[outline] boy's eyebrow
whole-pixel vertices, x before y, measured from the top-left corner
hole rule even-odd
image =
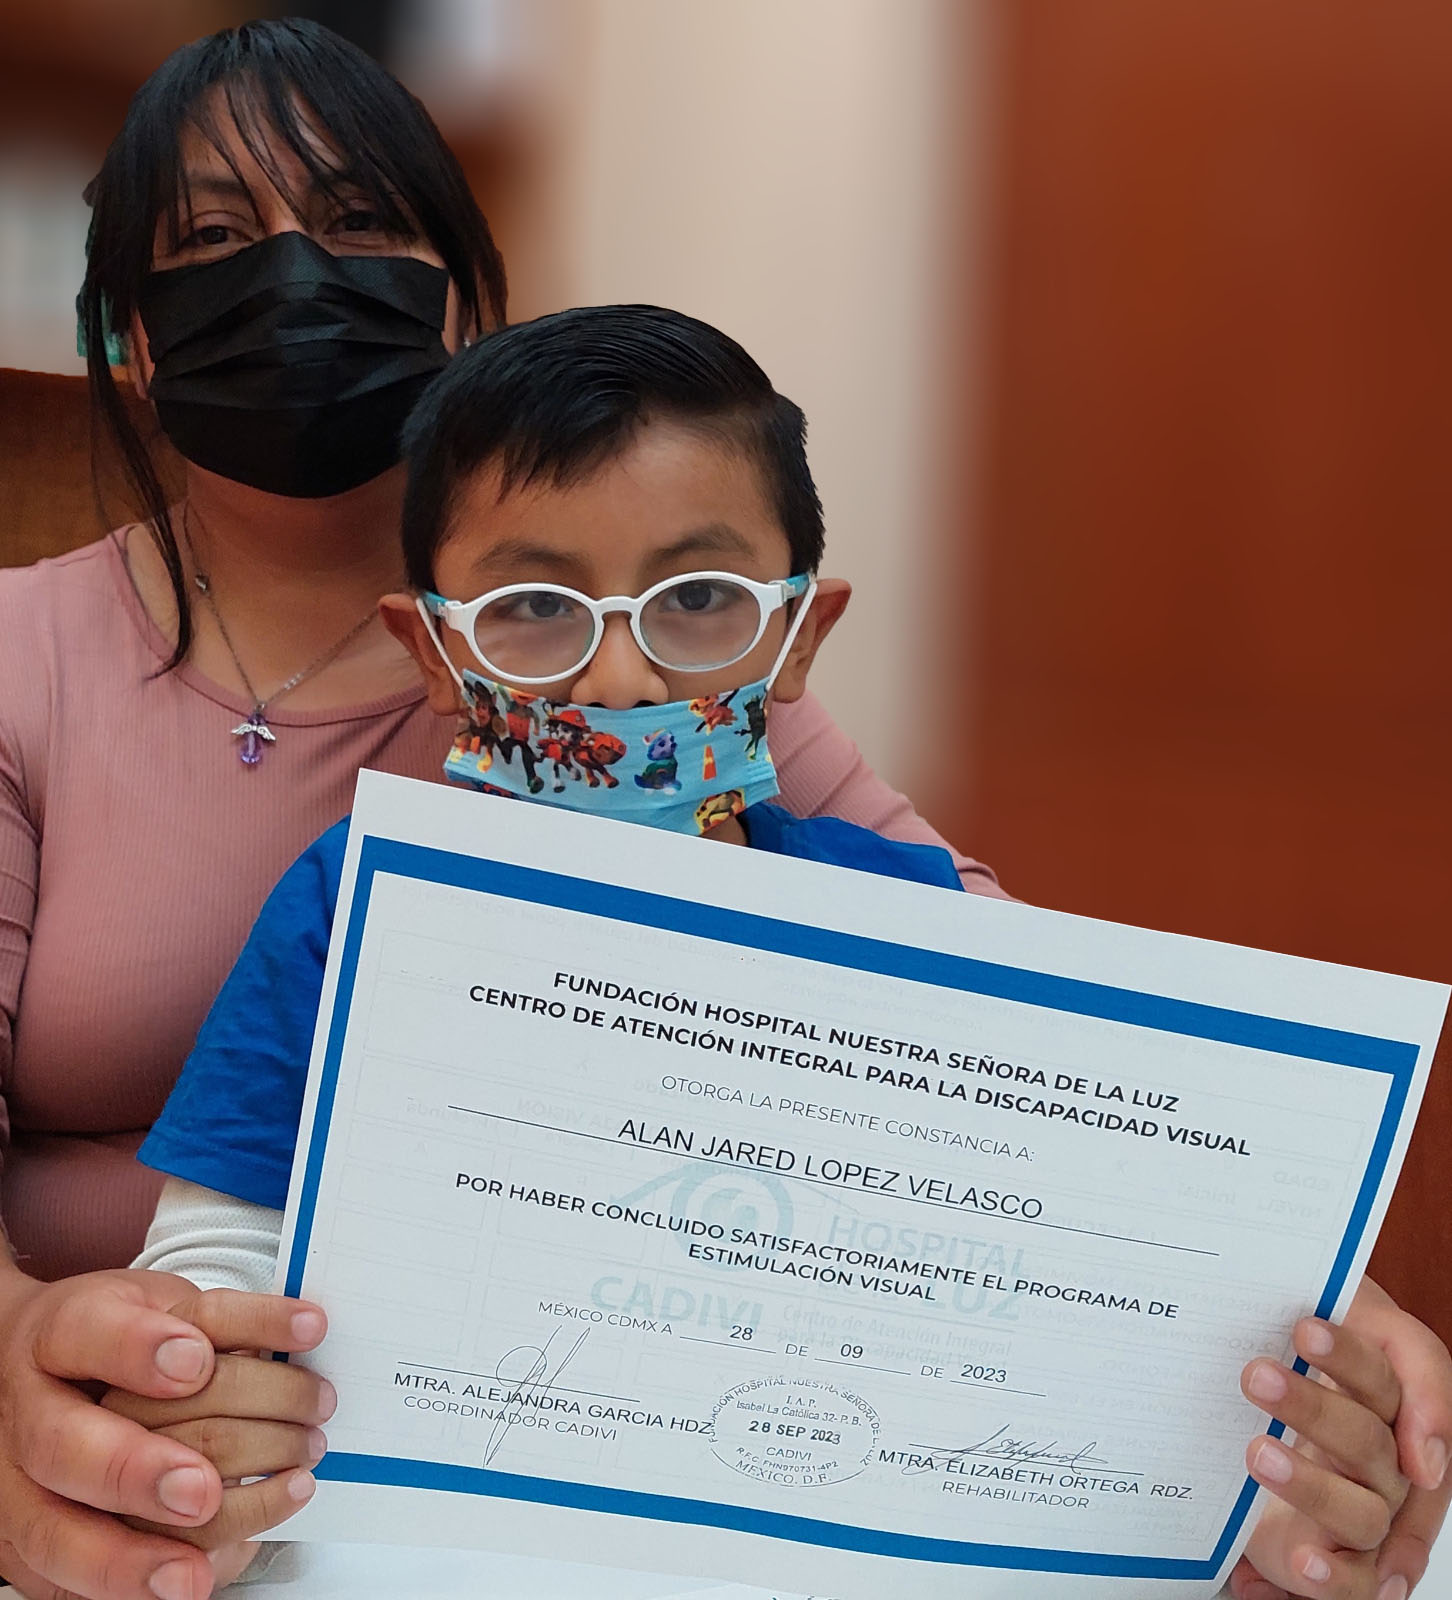
[[[554,573],[567,572],[579,566],[587,557],[587,551],[565,551],[519,538],[506,538],[482,552],[472,565],[472,571],[481,572],[503,568],[521,568]],[[670,544],[651,553],[650,565],[661,566],[689,554],[702,553],[750,556],[756,553],[753,544],[740,532],[723,522],[712,522],[684,533]]]
[[[578,565],[581,556],[518,538],[507,538],[488,548],[472,564],[471,570],[478,572],[500,567],[545,568],[555,572]]]
[[[685,533],[671,544],[653,553],[652,564],[662,564],[688,554],[703,552],[747,556],[755,554],[755,548],[749,539],[728,524],[721,522],[712,522]]]

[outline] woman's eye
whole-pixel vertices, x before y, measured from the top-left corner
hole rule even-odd
[[[340,231],[351,233],[376,233],[384,231],[381,220],[375,211],[357,207],[344,212],[337,224]]]
[[[180,241],[182,248],[215,248],[224,246],[232,241],[233,229],[220,223],[195,228]]]

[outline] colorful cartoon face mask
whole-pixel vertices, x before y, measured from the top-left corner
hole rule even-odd
[[[778,792],[779,782],[767,743],[767,716],[771,686],[792,645],[812,598],[809,588],[768,675],[731,691],[676,702],[618,710],[554,700],[466,669],[461,675],[444,652],[426,604],[418,604],[465,701],[466,723],[443,766],[448,779],[489,793],[527,799],[688,834],[704,834],[719,823]]]

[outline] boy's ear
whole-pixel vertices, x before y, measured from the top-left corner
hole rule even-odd
[[[773,685],[772,700],[787,703],[798,700],[805,691],[809,673],[818,649],[844,612],[851,598],[851,585],[847,580],[827,578],[818,580],[812,603]]]
[[[379,600],[379,614],[385,627],[412,655],[425,681],[429,708],[441,716],[456,717],[461,711],[460,691],[431,636],[412,595],[405,593],[389,593]]]

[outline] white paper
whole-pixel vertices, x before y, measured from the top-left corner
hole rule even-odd
[[[317,1497],[288,1527],[299,1538],[471,1546],[866,1600],[897,1591],[930,1600],[1023,1595],[1212,1594],[1233,1562],[1255,1515],[1242,1452],[1265,1419],[1238,1394],[1238,1370],[1257,1352],[1286,1357],[1297,1316],[1340,1314],[1361,1275],[1404,1153],[1449,992],[1437,985],[1064,916],[365,772],[354,813],[280,1261],[280,1285],[326,1306],[332,1331],[316,1362],[340,1390]]]

